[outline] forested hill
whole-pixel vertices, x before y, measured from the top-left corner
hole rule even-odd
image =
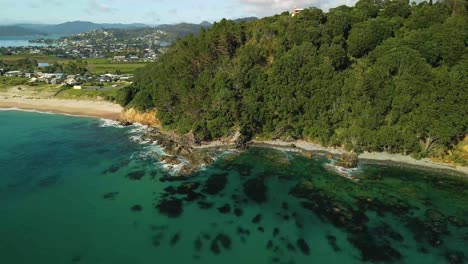
[[[47,35],[45,33],[38,31],[30,29],[17,26],[0,26],[0,36],[28,36]]]
[[[239,23],[223,20],[197,36],[188,36],[176,42],[161,59],[137,72],[134,85],[122,91],[118,99],[121,104],[141,110],[156,108],[160,119],[166,127],[182,133],[193,132],[198,140],[209,140],[230,135],[236,130],[240,130],[244,137],[259,136],[266,138],[304,139],[328,145],[339,145],[355,151],[371,150],[437,156],[452,148],[468,131],[468,22],[465,1],[439,3],[425,2],[412,6],[405,0],[385,1],[379,4],[369,0],[360,0],[355,7],[339,6],[326,12],[313,8],[302,11],[296,18],[287,13],[255,21]]]

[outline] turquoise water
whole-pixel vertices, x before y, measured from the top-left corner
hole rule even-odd
[[[337,175],[323,167],[329,160],[320,155],[310,159],[297,154],[265,149],[253,149],[240,153],[226,153],[212,166],[185,180],[173,181],[157,162],[159,150],[155,147],[136,143],[129,139],[141,133],[137,127],[123,128],[103,126],[103,121],[97,119],[0,110],[0,263],[254,263],[466,263],[468,232],[468,185],[466,180],[442,173],[383,165],[362,164],[354,176],[360,181],[354,182]]]

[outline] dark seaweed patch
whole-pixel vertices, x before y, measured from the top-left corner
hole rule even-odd
[[[361,256],[363,261],[380,262],[394,262],[401,259],[402,255],[396,250],[389,245],[385,240],[381,239],[377,239],[373,237],[366,233],[362,233],[351,237],[348,237],[348,241],[354,246],[361,251]]]
[[[132,171],[134,172],[129,172],[127,175],[128,178],[132,180],[140,180],[144,177],[145,173],[145,171]]]
[[[120,165],[114,164],[112,165],[107,169],[102,172],[102,174],[115,173],[120,170],[121,166],[120,168]]]
[[[229,250],[231,247],[231,240],[228,235],[222,234],[218,234],[212,242],[210,247],[211,251],[215,254],[220,254],[221,250],[221,245],[224,249]]]
[[[279,234],[279,228],[274,228],[273,233],[273,237],[277,237]]]
[[[466,263],[467,259],[462,251],[456,251],[454,252],[446,252],[445,255],[446,260],[451,264],[461,264]]]
[[[310,253],[310,249],[307,243],[304,239],[300,238],[302,239],[298,239],[296,243],[297,245],[297,246],[304,255],[309,255]]]
[[[336,241],[337,240],[335,236],[331,235],[327,235],[326,237],[330,246],[334,249],[333,250],[337,252],[337,251],[341,251],[341,250],[337,244]]]
[[[267,188],[264,182],[264,178],[262,177],[257,177],[259,178],[255,178],[247,180],[243,185],[243,189],[246,196],[252,200],[258,203],[263,203],[267,201],[266,194]]]
[[[374,236],[379,237],[388,237],[394,240],[399,242],[403,242],[404,240],[403,236],[397,232],[393,230],[391,226],[383,222],[381,222],[380,225],[372,229],[371,232]]]
[[[252,220],[252,223],[256,224],[260,222],[262,220],[262,216],[261,214],[257,214]]]
[[[238,217],[242,216],[243,214],[243,210],[239,208],[235,208],[234,210],[234,214]]]
[[[55,175],[51,175],[44,178],[40,180],[39,181],[37,185],[42,188],[45,188],[50,187],[56,184],[60,181],[61,177],[60,175],[56,174]]]
[[[287,246],[286,246],[289,251],[294,252],[295,252],[296,248],[295,250],[294,244],[293,246],[291,243],[288,243]]]
[[[175,234],[174,234],[171,239],[170,242],[170,246],[174,246],[175,245],[179,242],[180,238],[180,232],[179,232]]]
[[[164,237],[162,232],[155,234],[152,238],[152,243],[154,247],[159,247],[161,245],[161,241],[163,238]]]
[[[229,213],[231,210],[231,208],[229,204],[227,204],[223,205],[224,206],[218,208],[218,211],[223,214]]]
[[[172,199],[170,200],[161,200],[156,206],[160,213],[168,216],[173,218],[178,217],[180,216],[183,210],[182,206],[183,204],[181,200],[176,199]]]
[[[238,228],[237,226],[237,233],[240,235],[248,235],[250,234],[250,230],[246,229],[243,228],[239,226]]]
[[[266,248],[267,250],[271,250],[272,249],[274,245],[272,240],[269,240],[267,243]]]
[[[204,201],[199,201],[198,204],[200,209],[209,209],[213,207],[213,203],[208,202]]]
[[[194,242],[194,247],[197,252],[201,251],[203,246],[203,244],[202,240],[198,237]]]
[[[120,192],[111,192],[107,193],[102,196],[104,200],[105,199],[110,200],[114,200],[115,198],[119,193]]]
[[[215,195],[221,192],[225,187],[227,183],[227,179],[228,173],[223,173],[225,174],[214,174],[209,177],[205,183],[202,192],[212,195]]]
[[[139,212],[143,210],[142,206],[140,205],[135,205],[131,207],[131,211],[135,212]]]

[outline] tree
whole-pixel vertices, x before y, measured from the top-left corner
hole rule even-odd
[[[366,55],[386,39],[392,36],[393,33],[390,24],[386,20],[378,19],[371,19],[367,21],[360,23],[354,25],[350,32],[348,43],[348,50],[351,56],[359,58]]]

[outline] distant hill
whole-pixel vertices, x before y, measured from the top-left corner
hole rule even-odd
[[[67,22],[55,25],[41,24],[19,24],[11,26],[0,26],[0,36],[13,35],[14,36],[55,34],[64,35],[77,34],[99,29],[127,29],[148,28],[148,25],[139,23],[127,24],[120,24],[102,23],[102,24],[86,21],[74,21],[72,22]],[[155,28],[171,33],[179,37],[183,37],[189,34],[198,34],[202,28],[208,28],[212,26],[211,22],[204,21],[199,24],[184,23],[174,24],[164,24],[156,26]],[[255,17],[248,17],[232,20],[236,23],[244,21],[251,21],[259,19]]]
[[[207,21],[204,21],[199,24],[184,23],[174,24],[165,24],[156,26],[156,28],[173,34],[179,37],[183,37],[190,34],[194,34],[197,35],[200,31],[203,28],[208,29],[206,28],[210,28],[213,24]],[[234,23],[247,22],[258,20],[258,18],[254,17],[247,17],[245,18],[241,18],[233,20],[232,20]]]
[[[176,35],[179,37],[183,37],[190,34],[198,34],[202,28],[207,28],[211,27],[212,24],[206,21],[205,21],[200,24],[181,23],[179,24],[165,24],[156,26],[156,28]]]
[[[258,18],[256,17],[246,17],[244,18],[234,19],[233,22],[237,23],[244,22],[248,22],[258,20]]]
[[[47,34],[41,31],[36,30],[18,26],[0,26],[0,36],[24,36],[43,35],[47,35]]]
[[[98,29],[108,29],[112,28],[119,29],[130,29],[148,27],[147,25],[143,24],[136,23],[132,24],[109,24],[107,23],[101,24],[85,21],[74,21],[55,25],[28,24],[20,24],[16,26],[18,26],[32,30],[43,32],[50,34],[60,34],[64,35],[81,33]]]

